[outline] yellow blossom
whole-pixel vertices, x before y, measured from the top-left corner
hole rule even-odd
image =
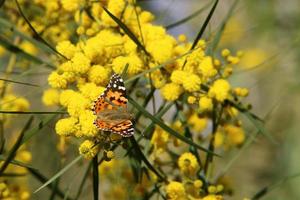
[[[227,80],[221,79],[219,79],[215,81],[209,90],[208,95],[213,98],[214,98],[219,101],[222,102],[229,97],[230,85]]]
[[[213,107],[213,104],[212,99],[206,96],[204,96],[200,98],[199,103],[199,107],[201,111],[211,111]]]
[[[184,89],[190,92],[192,92],[199,91],[200,89],[201,80],[200,77],[195,74],[190,74],[187,76],[182,78],[183,80],[183,85]]]
[[[27,53],[33,55],[37,55],[38,51],[38,50],[32,43],[27,41],[23,41],[20,45],[20,48]]]
[[[70,59],[71,58],[72,58],[77,50],[77,49],[70,41],[66,40],[66,41],[59,42],[56,47],[57,51],[66,57]]]
[[[197,132],[199,132],[199,133],[203,131],[207,126],[208,121],[207,118],[203,117],[205,118],[199,117],[195,112],[194,114],[190,116],[188,120],[188,124],[191,125],[192,129]]]
[[[47,106],[49,106],[58,105],[59,103],[59,91],[55,89],[48,89],[44,91],[42,99],[43,103]]]
[[[69,118],[59,119],[61,120],[57,121],[55,128],[57,134],[63,136],[69,136],[73,134],[78,130],[78,126],[77,124],[78,122],[76,118],[71,117]]]
[[[98,130],[96,126],[93,123],[96,117],[91,110],[85,110],[87,111],[82,111],[79,116],[79,123],[81,128],[80,133],[81,131],[83,135],[87,137],[93,137],[97,135],[98,134]]]
[[[89,69],[90,65],[90,61],[91,62],[89,58],[82,53],[75,53],[73,58],[72,59],[72,63],[73,71],[77,73],[82,74],[86,73]]]
[[[196,188],[200,188],[204,185],[203,184],[202,180],[198,179],[199,180],[195,180],[193,183],[194,187]]]
[[[97,146],[93,141],[89,140],[86,140],[80,145],[79,150],[80,154],[84,156],[87,159],[91,159],[96,156],[99,150],[98,144]]]
[[[247,88],[236,87],[238,88],[234,88],[234,93],[238,96],[244,97],[248,96],[249,92]]]
[[[157,126],[152,136],[150,143],[153,145],[155,153],[161,153],[161,152],[166,150],[167,144],[169,140],[169,134],[161,128]]]
[[[67,87],[67,83],[68,83],[66,79],[62,74],[58,74],[58,73],[54,71],[54,72],[51,73],[48,78],[48,82],[51,87],[58,89],[63,89]]]
[[[184,71],[180,70],[174,70],[171,75],[171,81],[178,84],[182,84],[183,83],[183,79],[188,76],[188,73]]]
[[[81,85],[79,88],[79,90],[83,96],[87,98],[92,101],[96,100],[99,95],[100,97],[100,94],[106,89],[103,87],[99,87],[97,86],[93,83],[88,83]]]
[[[163,98],[169,101],[172,101],[177,100],[183,91],[180,85],[179,85],[175,83],[169,83],[165,85],[161,88],[160,92]]]
[[[196,157],[191,153],[187,152],[189,153],[184,153],[180,156],[178,160],[178,164],[179,168],[183,174],[189,176],[193,176],[197,171],[199,167]]]
[[[61,0],[62,7],[66,10],[69,11],[73,11],[78,10],[80,6],[83,2],[83,0]]]
[[[202,200],[223,200],[223,197],[221,195],[217,195],[212,194],[208,195],[201,199]]]
[[[185,189],[182,183],[174,181],[172,181],[167,185],[166,190],[166,191],[168,199],[173,200],[186,200],[188,199],[186,195]]]
[[[194,104],[196,101],[196,97],[192,96],[189,96],[187,100],[188,103],[190,104]]]
[[[232,125],[227,125],[223,128],[225,128],[225,133],[226,131],[228,141],[230,145],[240,145],[244,142],[245,138],[245,134],[243,129],[240,127],[239,127]]]
[[[128,65],[128,74],[130,75],[134,75],[138,73],[143,70],[143,63],[141,59],[136,55],[132,55],[128,56],[120,56],[114,59],[112,64],[113,66],[113,70],[117,73],[121,74],[123,71],[127,63]]]
[[[108,82],[111,73],[109,69],[99,65],[93,65],[90,69],[88,73],[88,77],[89,81],[90,81],[98,85],[103,85],[103,84]]]
[[[201,73],[204,77],[212,77],[216,75],[217,74],[217,70],[214,67],[212,58],[210,56],[206,56],[208,57],[205,57],[202,61],[199,66],[199,69]]]

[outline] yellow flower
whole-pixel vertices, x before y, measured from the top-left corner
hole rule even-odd
[[[224,134],[222,132],[218,131],[215,133],[214,145],[216,148],[220,147],[224,142]]]
[[[217,195],[212,194],[208,195],[201,199],[204,200],[223,200],[223,197],[221,195]]]
[[[75,133],[78,129],[79,128],[77,122],[78,122],[76,118],[71,117],[69,118],[59,119],[61,120],[57,121],[55,128],[57,134],[63,136],[69,136]]]
[[[100,97],[100,93],[101,95],[105,89],[104,87],[99,87],[97,86],[93,83],[88,83],[81,85],[79,88],[79,90],[83,96],[87,98],[92,101],[96,100],[99,95]]]
[[[99,171],[99,174],[102,176],[107,176],[109,174],[114,173],[115,169],[118,165],[119,168],[121,165],[120,161],[115,159],[111,160],[107,161],[109,162],[102,162],[100,166],[98,167]]]
[[[202,180],[198,179],[199,180],[195,180],[193,183],[194,187],[198,189],[202,187],[203,185],[203,184]]]
[[[80,113],[87,109],[90,109],[91,105],[90,100],[89,100],[86,98],[80,93],[74,93],[73,96],[69,97],[71,98],[68,105],[67,110],[68,108],[68,113],[72,116],[77,117],[81,114]]]
[[[57,51],[66,57],[70,59],[71,58],[72,58],[77,50],[77,49],[70,41],[66,40],[66,41],[59,42],[56,47]]]
[[[174,181],[171,181],[166,187],[166,191],[168,199],[173,200],[186,200],[188,199],[186,195],[185,189],[182,183]]]
[[[1,57],[5,54],[6,50],[4,47],[0,46],[0,57]]]
[[[90,69],[88,73],[88,77],[89,81],[93,82],[98,85],[104,85],[102,84],[107,83],[110,77],[111,71],[109,69],[99,65],[93,65]]]
[[[80,154],[84,156],[87,159],[91,159],[96,156],[99,151],[99,149],[98,145],[96,145],[93,141],[89,140],[86,140],[80,145],[79,150]]]
[[[223,49],[221,53],[222,56],[225,57],[229,56],[231,53],[229,49]]]
[[[250,91],[246,88],[245,88],[238,87],[234,89],[234,93],[238,96],[244,97],[248,96],[249,92]]]
[[[59,99],[60,104],[65,107],[67,107],[70,103],[74,94],[75,95],[78,94],[74,91],[69,89],[70,90],[65,90],[61,92]]]
[[[183,85],[184,89],[190,92],[192,92],[199,91],[200,89],[201,79],[195,74],[188,74],[188,76],[184,77],[182,77],[183,81]]]
[[[191,125],[192,129],[197,132],[199,132],[199,133],[203,131],[207,126],[208,121],[207,118],[203,118],[199,117],[195,112],[194,114],[190,116],[188,120],[188,124]]]
[[[72,64],[73,70],[75,73],[84,74],[89,70],[90,66],[90,62],[91,62],[89,58],[82,53],[75,53],[74,56],[71,61],[72,61]]]
[[[194,104],[196,101],[196,97],[192,96],[189,96],[187,100],[188,103],[190,104]]]
[[[183,91],[181,87],[179,87],[181,86],[175,83],[169,83],[165,85],[161,88],[160,92],[162,97],[165,99],[169,101],[172,101],[177,100]]]
[[[247,69],[253,68],[258,66],[266,61],[268,57],[269,56],[267,52],[262,49],[257,48],[253,48],[244,51],[244,54],[239,65],[240,66]]]
[[[68,83],[66,79],[62,74],[58,74],[58,73],[54,71],[55,72],[53,72],[49,75],[48,80],[49,85],[53,88],[59,89],[63,89],[67,87],[67,83]]]
[[[128,65],[128,74],[130,75],[134,75],[142,71],[143,69],[143,63],[141,59],[136,55],[132,55],[128,56],[120,56],[114,59],[112,65],[113,65],[113,69],[116,73],[121,74],[123,71],[127,63]]]
[[[188,73],[184,71],[180,70],[174,70],[171,75],[171,81],[178,84],[183,84],[183,82],[184,78],[188,76]]]
[[[219,79],[215,81],[209,90],[208,95],[210,96],[208,97],[214,98],[219,101],[222,102],[229,97],[230,85],[227,80],[221,79]]]
[[[33,55],[37,55],[38,51],[38,49],[31,43],[27,41],[23,41],[20,45],[20,48],[27,53]]]
[[[226,125],[224,128],[227,135],[227,140],[228,138],[229,145],[241,145],[243,143],[245,139],[245,135],[244,130],[240,127],[239,127],[232,125]]]
[[[201,73],[204,77],[212,77],[216,75],[217,74],[217,70],[214,67],[212,58],[210,56],[206,56],[208,57],[205,57],[202,61],[199,66],[199,69]]]
[[[150,142],[154,147],[154,152],[160,154],[158,153],[162,153],[161,152],[166,150],[167,144],[169,140],[169,134],[161,128],[157,126],[156,126],[155,130],[153,134]]]
[[[178,165],[180,170],[184,175],[191,176],[195,175],[199,167],[196,157],[191,153],[189,151],[188,153],[184,153],[179,157],[178,161]]]
[[[211,111],[213,107],[212,99],[206,96],[204,96],[200,98],[199,103],[199,107],[201,111]]]
[[[83,0],[61,0],[62,7],[67,11],[74,11],[78,10],[80,6],[83,2]]]
[[[125,1],[123,0],[112,0],[108,1],[107,9],[115,16],[118,18],[120,18],[120,16],[125,6]],[[101,19],[101,20],[105,25],[114,27],[118,25],[117,24],[106,12],[102,12]]]
[[[89,110],[84,110],[86,111],[82,111],[79,116],[79,123],[81,127],[80,131],[84,136],[89,137],[94,137],[98,134],[98,130],[96,126],[93,123],[96,117],[93,113],[93,112]]]
[[[59,91],[55,89],[46,89],[48,90],[44,91],[42,99],[43,103],[47,106],[49,106],[58,105],[59,103]]]

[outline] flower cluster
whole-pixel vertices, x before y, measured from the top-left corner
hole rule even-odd
[[[105,159],[111,164],[115,163],[113,151],[109,148],[114,141],[124,142],[120,136],[101,132],[94,126],[93,122],[96,118],[91,109],[93,102],[104,91],[112,73],[125,74],[127,78],[133,78],[137,75],[147,70],[149,71],[133,89],[133,95],[148,88],[159,90],[160,97],[165,102],[175,102],[177,111],[172,121],[167,124],[184,137],[189,137],[197,143],[210,144],[219,151],[241,146],[246,138],[241,122],[238,118],[239,111],[236,106],[250,92],[245,88],[232,86],[228,80],[242,56],[242,52],[232,53],[228,48],[213,56],[207,53],[207,44],[205,40],[199,40],[195,46],[187,40],[186,35],[181,35],[176,38],[168,34],[165,28],[153,23],[154,17],[150,12],[143,10],[132,1],[118,0],[113,0],[102,2],[66,1],[50,5],[56,8],[62,7],[64,12],[74,15],[77,36],[78,40],[67,39],[57,43],[56,50],[65,56],[57,62],[57,69],[53,70],[48,77],[50,88],[45,91],[42,100],[46,106],[59,106],[66,110],[69,115],[58,120],[55,126],[56,133],[63,138],[75,137],[80,139],[79,151],[85,158],[90,159],[96,156],[100,150],[104,150]],[[204,167],[198,163],[204,162],[203,157],[197,158],[194,153],[186,151],[189,146],[172,136],[158,125],[147,136],[150,141],[149,155],[156,166],[163,170],[172,169],[169,174],[180,178],[174,179],[171,175],[164,185],[165,192],[168,198],[174,200],[193,199],[222,199],[224,186],[216,182],[212,184],[204,183],[198,174]],[[105,11],[103,7],[122,22],[141,44],[139,44]],[[136,123],[141,131],[147,127],[140,121]],[[179,160],[176,165],[164,161],[175,159]],[[41,5],[49,5],[38,0]],[[118,191],[120,195],[127,191]],[[106,163],[100,166],[105,167]]]

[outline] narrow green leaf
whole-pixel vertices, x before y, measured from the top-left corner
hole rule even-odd
[[[0,176],[5,177],[12,177],[10,178],[17,177],[22,177],[28,175],[25,173],[4,173]]]
[[[92,167],[93,161],[91,161],[88,166],[86,170],[80,183],[79,188],[77,191],[77,193],[74,200],[78,200],[80,196],[84,186],[88,177],[90,171]]]
[[[292,180],[293,179],[298,178],[300,177],[300,173],[299,173],[289,176],[283,178],[272,184],[268,186],[264,187],[255,194],[253,196],[251,199],[252,200],[258,200],[260,199],[271,191],[280,186],[288,181]]]
[[[83,157],[84,156],[80,155],[78,156],[71,162],[69,164],[63,168],[52,177],[45,183],[33,192],[36,193],[50,184],[65,173],[67,171],[74,165],[82,159]]]
[[[104,7],[103,6],[104,11],[117,23],[120,27],[131,39],[138,47],[139,48],[144,51],[147,55],[150,55],[146,50],[145,48],[134,34],[122,21],[112,14],[109,10]]]
[[[217,47],[221,39],[221,37],[225,29],[227,23],[230,18],[231,17],[234,10],[237,5],[239,0],[235,0],[231,6],[225,18],[222,22],[218,30],[217,31],[216,35],[214,37],[212,42],[210,46],[208,47],[207,52],[210,55],[212,55],[213,52]]]
[[[68,114],[67,112],[63,111],[27,111],[29,112],[25,111],[0,111],[0,113],[9,114],[26,114],[24,115],[29,114]]]
[[[144,116],[149,118],[151,120],[156,124],[158,125],[163,129],[180,140],[181,140],[186,143],[195,147],[198,149],[208,153],[212,154],[216,156],[220,156],[216,154],[193,142],[187,138],[182,135],[178,133],[174,130],[168,126],[162,121],[151,114],[136,102],[130,97],[128,97],[129,102],[138,110],[141,111]]]
[[[11,164],[26,168],[30,168],[36,170],[33,166],[30,165],[17,160],[11,160],[10,163]],[[5,161],[5,156],[4,155],[0,155],[0,161]]]
[[[27,35],[23,32],[18,29],[14,24],[4,18],[0,18],[0,25],[2,28],[0,31],[2,31],[3,32],[8,30],[17,35],[24,40],[26,40],[28,41],[40,49],[47,53],[53,53],[53,52],[48,46],[41,42],[35,39],[34,38]]]
[[[210,6],[212,2],[210,2],[201,8],[197,10],[188,16],[181,19],[171,24],[165,26],[166,29],[168,30],[176,27],[181,25],[190,20],[194,18],[200,14]]]
[[[93,161],[93,192],[94,200],[98,200],[99,196],[99,181],[98,166],[98,155],[96,155],[93,159],[92,163]]]
[[[211,18],[215,10],[217,5],[218,5],[219,0],[216,0],[213,6],[205,20],[201,28],[194,41],[192,45],[191,49],[194,49],[198,43],[198,42],[201,38]]]
[[[28,169],[28,170],[31,174],[35,178],[42,183],[44,183],[49,179],[47,178],[39,172],[36,170],[29,168]],[[60,198],[64,198],[65,195],[60,188],[56,188],[58,189],[56,190],[58,195]],[[53,188],[51,184],[47,185],[47,186],[51,191]],[[65,198],[68,200],[73,200],[70,198]]]
[[[166,178],[162,176],[148,160],[141,150],[137,142],[134,137],[131,137],[130,140],[132,145],[136,152],[139,156],[141,159],[150,170],[155,174],[156,174],[158,178],[162,181],[167,182]]]
[[[9,82],[23,85],[32,86],[37,87],[41,87],[39,85],[28,83],[17,81],[6,79],[0,78],[1,81]]]
[[[1,45],[7,49],[9,51],[10,51],[23,58],[33,62],[37,64],[43,64],[47,67],[51,69],[55,69],[55,66],[50,63],[49,63],[46,61],[42,60],[39,58],[25,52],[21,49],[15,45],[13,44],[9,41],[1,36],[0,37],[0,45]]]
[[[40,36],[40,35],[31,24],[29,20],[27,18],[23,12],[19,3],[18,4],[18,0],[15,0],[15,2],[17,6],[18,10],[20,14],[23,18],[24,20],[28,25],[34,34],[35,37],[37,38],[52,50],[53,52],[67,60],[69,60],[66,57],[59,52],[53,47],[44,39]]]
[[[38,125],[27,131],[26,132],[22,141],[22,144],[26,143],[29,139],[38,133],[39,133],[39,132],[42,128],[50,123],[58,114],[54,114],[54,115],[47,116],[46,118],[42,119]]]
[[[22,140],[26,131],[28,130],[31,125],[32,122],[34,118],[35,117],[31,116],[25,125],[17,139],[17,140],[12,148],[9,153],[7,157],[2,165],[0,169],[0,177],[5,170],[9,164],[14,158],[16,154],[18,149],[19,149],[22,144]]]

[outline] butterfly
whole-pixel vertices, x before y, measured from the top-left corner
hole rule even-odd
[[[126,97],[126,90],[123,79],[117,74],[113,74],[111,77],[109,82],[104,92],[94,102],[93,108],[93,112],[97,117],[94,122],[94,125],[99,129],[103,131],[109,131],[120,135],[124,137],[131,137],[134,133],[134,129],[132,121],[132,116],[127,110],[127,104],[128,100]]]

